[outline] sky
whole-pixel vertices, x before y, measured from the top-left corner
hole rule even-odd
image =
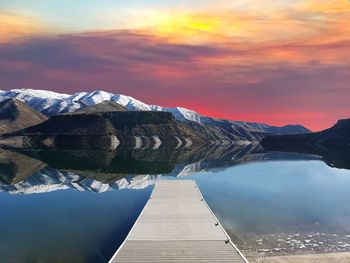
[[[264,122],[271,125],[301,124],[315,131],[329,127],[342,118],[350,118],[350,2],[346,0],[273,0],[269,1],[249,0],[184,1],[164,0],[123,1],[115,0],[50,0],[10,0],[0,2],[0,89],[29,88],[50,90],[67,93],[84,91],[103,90],[132,96],[147,103],[171,107],[180,106],[214,117],[236,120]]]

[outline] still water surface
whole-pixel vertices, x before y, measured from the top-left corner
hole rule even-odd
[[[261,152],[243,150],[235,151],[231,149],[228,154],[183,159],[164,164],[163,160],[153,159],[141,164],[137,174],[127,174],[105,164],[102,168],[81,169],[85,166],[60,169],[50,161],[42,162],[42,158],[36,159],[32,156],[3,152],[0,167],[1,180],[0,185],[0,254],[1,262],[47,262],[88,263],[107,262],[124,239],[151,194],[154,182],[162,180],[192,179],[196,181],[207,202],[226,230],[245,255],[263,255],[295,254],[309,252],[331,252],[350,251],[350,170],[331,167],[316,156],[300,156],[277,153],[271,155]],[[157,174],[158,170],[154,166],[150,175],[141,174],[143,169],[150,173],[150,164],[161,165],[162,172],[169,165],[167,173]],[[22,170],[31,168],[28,174]]]

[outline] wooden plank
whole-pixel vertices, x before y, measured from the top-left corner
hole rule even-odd
[[[224,241],[198,241],[195,240],[191,241],[146,241],[148,242],[140,241],[126,241],[125,245],[120,251],[117,258],[113,262],[133,263],[144,262],[199,262],[197,263],[206,262],[222,262],[239,263],[244,262],[238,253],[229,244],[225,244]]]
[[[247,262],[243,256],[234,245],[204,200],[195,182],[191,180],[162,180],[157,182],[149,200],[125,241],[112,258],[109,263],[124,262],[231,262]]]

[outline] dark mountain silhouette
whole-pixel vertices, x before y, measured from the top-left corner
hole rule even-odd
[[[27,177],[31,175],[40,170],[47,165],[40,161],[36,158],[32,158],[13,151],[7,151],[0,148],[0,181],[7,184],[11,184],[19,182],[23,180]]]
[[[4,150],[0,151],[0,154],[3,158],[0,167],[0,175],[3,175],[1,181],[6,184],[14,184],[19,182],[36,173],[47,166],[62,173],[68,173],[72,175],[78,175],[84,178],[91,179],[104,183],[112,183],[125,177],[130,178],[139,175],[161,175],[184,176],[201,171],[207,171],[213,169],[219,169],[249,162],[272,160],[287,160],[294,159],[299,160],[320,159],[319,157],[287,153],[266,152],[260,145],[239,146],[229,145],[225,146],[215,145],[209,145],[196,148],[185,149],[161,148],[156,150],[148,149],[134,149],[119,147],[114,151],[92,150],[37,150],[31,149]],[[9,177],[9,167],[12,169]]]
[[[350,119],[343,119],[345,120],[340,120],[332,127],[323,131],[306,134],[286,135],[278,135],[268,136],[262,140],[261,144],[266,150],[275,151],[293,152],[311,154],[322,156],[324,160],[328,165],[340,168],[350,169]]]
[[[318,132],[304,134],[286,135],[274,135],[268,136],[261,141],[262,145],[266,148],[278,148],[282,149],[284,148],[288,149],[299,148],[323,149],[348,148],[350,147],[350,119],[344,119],[338,121],[334,126],[328,129]]]
[[[204,134],[200,134],[189,128],[184,124],[176,121],[171,113],[165,112],[139,111],[114,111],[112,112],[104,112],[56,115],[42,123],[16,132],[9,135],[6,137],[22,137],[24,142],[23,147],[46,148],[71,148],[114,149],[120,144],[138,148],[155,148],[160,146],[185,147],[195,144],[204,143],[207,139]]]

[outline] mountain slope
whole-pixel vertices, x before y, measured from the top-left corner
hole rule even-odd
[[[8,133],[32,126],[47,120],[47,117],[41,113],[31,108],[26,104],[21,101],[12,99],[6,99],[0,102],[0,134]]]
[[[266,150],[273,151],[278,151],[302,153],[317,155],[322,156],[323,161],[332,167],[344,168],[345,169],[350,169],[350,119],[343,119],[345,120],[340,120],[331,128],[318,132],[306,134],[284,135],[267,136],[261,143]]]
[[[202,117],[201,122],[207,125],[211,126],[220,127],[228,133],[234,136],[238,136],[246,139],[250,141],[259,141],[263,138],[269,134],[289,134],[308,133],[311,131],[306,128],[300,125],[288,125],[280,127],[276,126],[270,126],[265,124],[252,122],[233,121],[229,120],[219,119],[206,117]]]
[[[165,146],[170,147],[188,147],[197,144],[207,144],[212,142],[205,133],[199,133],[180,122],[176,121],[171,113],[165,112],[143,111],[113,111],[109,112],[84,113],[76,114],[65,114],[52,116],[47,121],[7,135],[3,138],[22,138],[24,144],[18,147],[77,149],[98,149],[115,150],[118,145],[121,144],[127,147],[144,148],[157,148]]]
[[[194,111],[179,107],[172,108],[168,108],[155,105],[149,105],[131,97],[119,94],[114,94],[102,91],[82,92],[71,95],[65,94],[61,94],[49,91],[25,89],[16,89],[8,91],[0,91],[0,100],[7,98],[15,98],[25,102],[30,106],[48,116],[77,111],[90,106],[106,101],[112,101],[128,110],[135,111],[158,111],[169,112],[173,114],[176,120],[186,123],[193,122],[215,127],[232,138],[234,137],[238,140],[259,141],[265,136],[270,133],[275,134],[287,134],[309,132],[309,130],[299,125],[289,125],[281,127],[271,126],[264,124],[247,122],[243,122],[215,119],[199,114]]]
[[[98,103],[78,110],[71,113],[65,113],[68,114],[85,114],[106,112],[121,111],[126,111],[127,109],[123,106],[113,101],[105,101]]]
[[[284,135],[276,135],[268,136],[262,140],[262,144],[265,148],[272,149],[300,149],[301,147],[305,148],[322,149],[335,149],[350,148],[350,119],[344,119],[338,121],[335,125],[328,129],[318,132],[304,134]]]

